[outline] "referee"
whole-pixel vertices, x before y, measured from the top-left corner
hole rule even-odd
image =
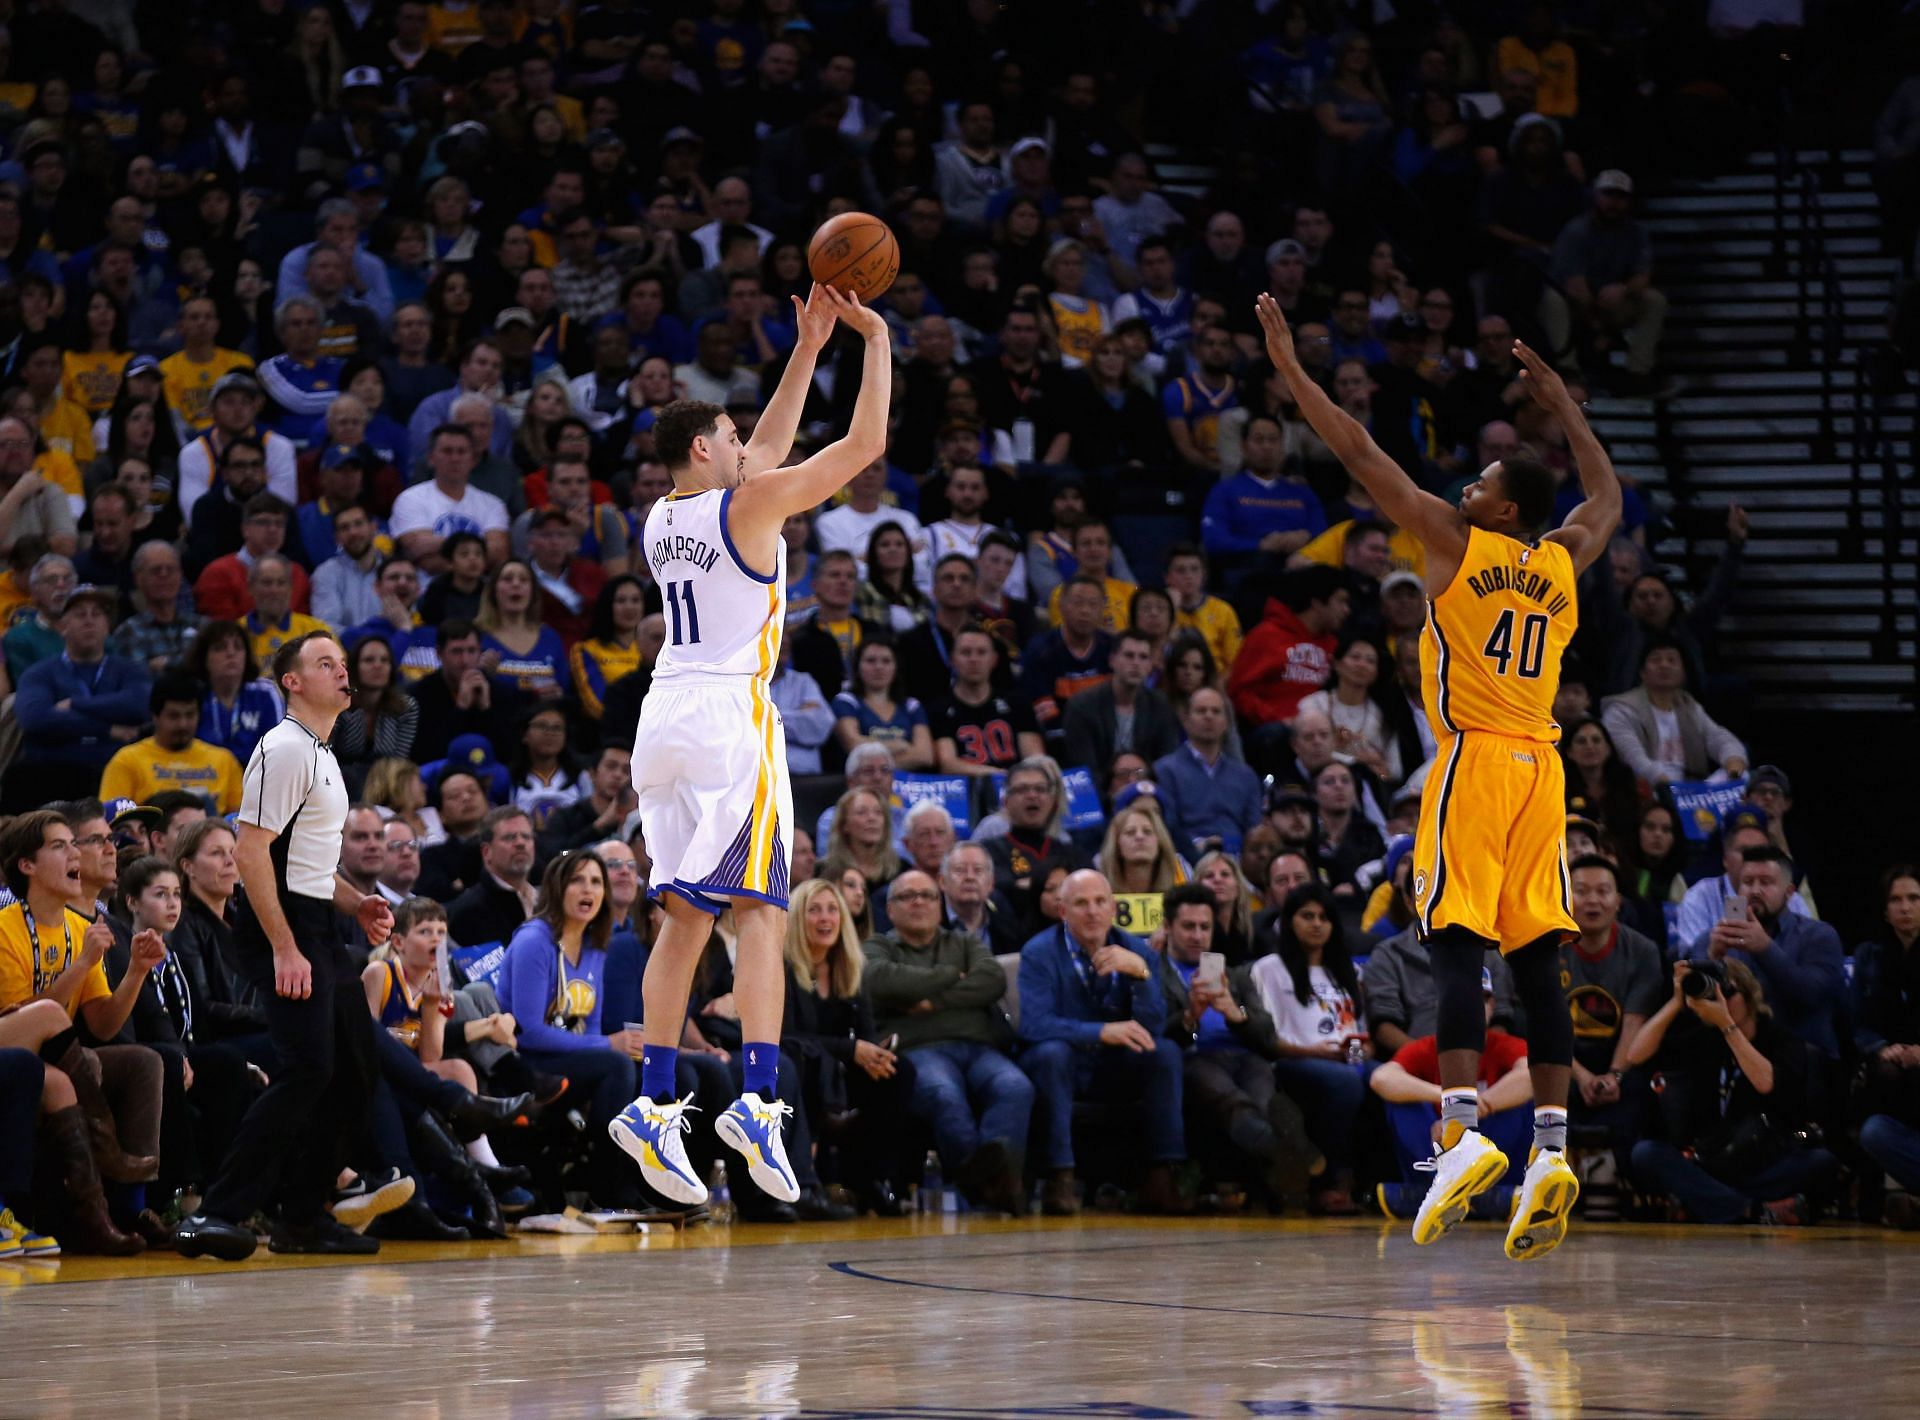
[[[200,1212],[183,1220],[175,1233],[180,1253],[238,1261],[251,1254],[256,1242],[246,1220],[278,1203],[269,1238],[273,1252],[370,1253],[379,1245],[336,1222],[326,1208],[346,1156],[350,1133],[365,1114],[378,1071],[373,1023],[360,980],[344,948],[339,913],[352,915],[376,947],[388,939],[392,915],[380,894],[363,895],[336,874],[350,798],[328,740],[351,695],[345,651],[331,633],[315,631],[289,640],[273,657],[272,674],[286,696],[287,714],[258,743],[245,770],[236,852],[242,887],[233,942],[239,970],[266,1000],[269,1033],[278,1061],[269,1086],[251,1106]]]

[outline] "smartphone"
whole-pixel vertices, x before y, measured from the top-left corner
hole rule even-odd
[[[888,1037],[883,1046],[888,1052],[897,1054],[899,1038],[897,1032]]]
[[[1741,896],[1728,896],[1723,899],[1722,921],[1746,922],[1749,918],[1750,912],[1747,899]]]
[[[1202,952],[1195,979],[1217,985],[1224,983],[1226,960],[1223,954],[1212,952]]]

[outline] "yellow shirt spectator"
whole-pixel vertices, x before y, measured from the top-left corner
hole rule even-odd
[[[1353,520],[1349,519],[1335,524],[1300,549],[1294,556],[1307,562],[1338,568],[1344,565],[1345,538]],[[1417,539],[1403,529],[1394,528],[1389,534],[1389,553],[1391,569],[1411,571],[1425,582],[1425,554]]]
[[[77,405],[93,418],[109,412],[119,391],[125,370],[132,357],[130,352],[83,353],[70,351],[63,355],[63,394],[65,399]]]
[[[115,753],[103,772],[98,794],[105,800],[125,797],[144,804],[161,791],[179,789],[198,794],[213,804],[215,812],[222,815],[237,811],[242,798],[241,767],[230,750],[193,738],[183,750],[163,749],[155,735],[127,745]]]
[[[34,933],[27,929],[25,904],[17,902],[0,911],[0,1009],[21,1004],[44,992],[80,955],[90,921],[70,908],[65,911],[63,923],[36,922]],[[75,1015],[87,1003],[113,995],[102,964],[95,963],[70,1002],[69,1016]],[[33,940],[38,937],[38,958]]]
[[[1137,585],[1107,576],[1104,580],[1107,602],[1107,608],[1102,628],[1110,633],[1125,629],[1130,623],[1132,597],[1139,589]],[[1058,627],[1061,623],[1059,605],[1065,583],[1053,589],[1048,602],[1049,626]]]
[[[596,639],[588,639],[575,644],[570,653],[572,673],[582,713],[595,720],[600,719],[604,711],[604,698],[609,688],[617,681],[641,667],[641,653],[637,641],[627,646]]]
[[[35,458],[33,469],[42,479],[58,488],[67,495],[70,509],[77,522],[86,512],[86,501],[82,476],[79,467],[74,458],[59,449],[50,448]]]
[[[280,647],[288,641],[313,631],[332,632],[325,622],[306,614],[290,611],[279,624],[269,624],[262,621],[257,612],[249,612],[243,624],[257,663],[263,667],[267,666]]]
[[[1240,651],[1244,638],[1238,617],[1230,606],[1219,598],[1207,595],[1198,607],[1191,610],[1176,607],[1176,627],[1192,628],[1203,638],[1214,660],[1217,673],[1223,678],[1228,674]]]
[[[1575,50],[1563,40],[1555,39],[1538,52],[1516,35],[1501,38],[1496,49],[1495,74],[1502,75],[1514,71],[1525,71],[1537,78],[1536,112],[1549,117],[1570,118],[1578,114],[1578,65]]]
[[[204,433],[212,424],[210,404],[213,385],[224,375],[238,369],[253,369],[253,361],[240,352],[216,347],[211,358],[204,362],[193,361],[184,350],[171,355],[160,361],[164,389],[170,408],[194,434]]]
[[[481,37],[478,0],[436,0],[429,12],[426,40],[429,47],[454,56]]]
[[[48,449],[65,454],[77,464],[83,465],[92,461],[96,454],[92,431],[92,418],[83,407],[66,398],[56,397],[52,405],[40,418],[40,434]]]

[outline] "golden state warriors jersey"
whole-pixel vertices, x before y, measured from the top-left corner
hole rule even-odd
[[[667,636],[653,674],[654,685],[732,677],[769,681],[776,665],[785,610],[786,550],[784,540],[775,538],[775,566],[770,576],[751,570],[734,543],[727,524],[732,489],[670,495],[657,501],[646,520],[643,541],[648,565],[661,591]]]
[[[1563,654],[1578,624],[1576,576],[1570,553],[1556,542],[1529,544],[1501,534],[1470,527],[1466,555],[1448,587],[1430,600],[1430,614],[1421,645],[1424,706],[1436,731],[1456,734],[1467,730],[1554,744],[1561,734],[1552,714]]]

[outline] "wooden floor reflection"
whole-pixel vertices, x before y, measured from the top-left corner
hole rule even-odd
[[[0,1416],[210,1419],[322,1415],[467,1420],[624,1416],[992,1417],[1433,1416],[1910,1416],[1920,1395],[1920,1254],[1913,1239],[1862,1230],[1753,1231],[1589,1226],[1538,1266],[1506,1263],[1496,1230],[1469,1229],[1430,1249],[1415,1249],[1403,1223],[1143,1222],[1122,1219],[980,1224],[949,1218],[782,1230],[717,1229],[635,1239],[534,1239],[487,1248],[393,1245],[374,1263],[266,1258],[235,1267],[165,1258],[0,1265]]]

